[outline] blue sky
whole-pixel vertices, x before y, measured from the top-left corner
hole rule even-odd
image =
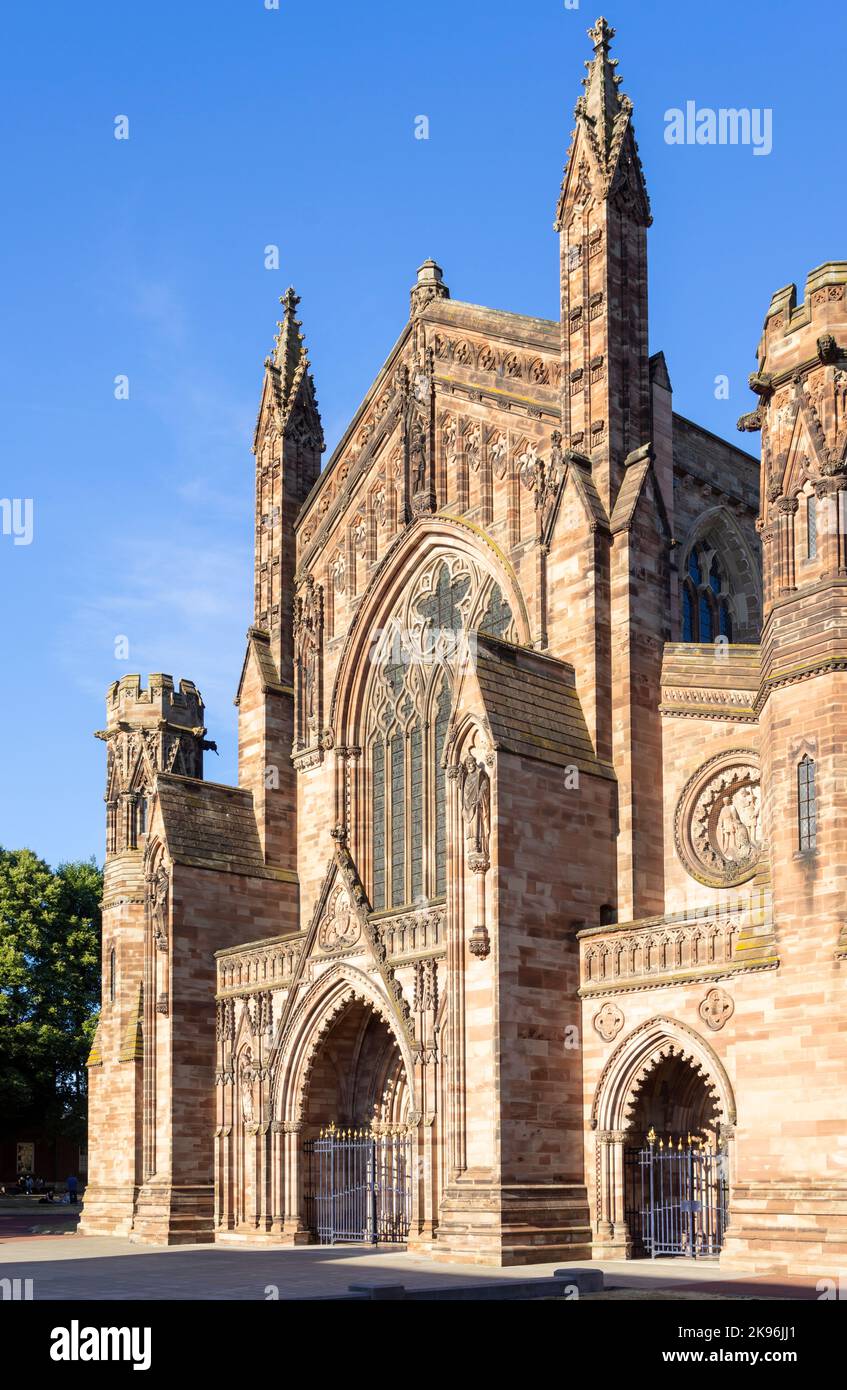
[[[252,428],[282,291],[294,282],[331,449],[404,323],[414,270],[430,254],[440,262],[454,298],[556,318],[557,246],[551,223],[596,5],[428,0],[427,5],[282,1],[276,11],[260,0],[130,0],[74,6],[45,1],[6,9],[0,90],[4,172],[0,444],[0,497],[34,498],[34,533],[27,547],[0,535],[0,577],[6,636],[0,693],[0,845],[31,848],[51,861],[103,853],[104,749],[90,735],[104,723],[105,688],[125,671],[165,671],[197,682],[222,756],[207,758],[209,778],[236,780],[234,694],[251,614]],[[651,350],[665,350],[679,411],[733,440],[736,417],[753,405],[745,384],[771,293],[823,261],[847,256],[842,140],[844,2],[686,5],[615,0],[607,9],[651,193]],[[700,105],[773,109],[773,151],[665,144],[665,111],[691,100]],[[129,400],[114,400],[114,377],[129,376]],[[263,266],[268,244],[280,246],[280,270]],[[730,399],[715,399],[715,377],[729,376]],[[117,115],[129,117],[129,140],[113,138]],[[413,138],[418,115],[429,117],[430,139]],[[129,640],[128,660],[114,655],[121,635]]]

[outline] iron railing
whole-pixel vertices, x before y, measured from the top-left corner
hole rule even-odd
[[[412,1141],[409,1132],[381,1133],[359,1130],[340,1130],[333,1125],[305,1143],[307,1162],[305,1200],[307,1225],[321,1244],[350,1243],[404,1243],[408,1237],[412,1216]]]
[[[634,1254],[647,1256],[678,1255],[694,1257],[716,1256],[722,1248],[728,1223],[728,1188],[727,1155],[694,1142],[657,1142],[652,1130],[646,1146],[639,1150],[628,1150],[625,1156],[626,1217]]]

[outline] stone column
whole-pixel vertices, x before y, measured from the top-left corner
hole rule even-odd
[[[282,1233],[288,1242],[296,1245],[309,1243],[311,1238],[305,1222],[304,1191],[304,1177],[302,1165],[302,1120],[282,1121],[284,1158],[283,1164],[284,1213]]]
[[[625,1215],[624,1133],[620,1131],[599,1131],[596,1136],[597,1197],[595,1254],[608,1258],[628,1258],[630,1253],[630,1240]]]
[[[447,767],[447,828],[446,841],[451,861],[448,865],[448,888],[445,926],[447,939],[448,1021],[449,1038],[448,1043],[448,1173],[451,1178],[466,1169],[465,1094],[465,1014],[464,985],[465,963],[464,934],[464,889],[461,862],[461,846],[463,842],[462,820],[459,802],[461,769],[456,765]]]

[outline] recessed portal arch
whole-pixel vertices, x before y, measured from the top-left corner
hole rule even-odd
[[[634,1210],[641,1205],[633,1196],[635,1164],[629,1160],[640,1151],[649,1151],[650,1143],[666,1152],[672,1146],[720,1153],[720,1169],[722,1176],[729,1167],[728,1151],[736,1121],[735,1099],[728,1075],[716,1053],[696,1031],[675,1019],[657,1017],[645,1022],[624,1038],[608,1059],[598,1083],[592,1108],[591,1125],[595,1132],[596,1184],[594,1198],[594,1222],[598,1252],[626,1256],[637,1252],[637,1233],[632,1230]]]

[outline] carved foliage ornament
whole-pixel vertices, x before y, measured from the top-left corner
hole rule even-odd
[[[754,750],[740,749],[722,753],[703,765],[688,782],[678,803],[675,816],[675,840],[677,852],[687,871],[700,882],[713,887],[729,887],[743,883],[755,874],[762,847],[760,780],[758,758]]]

